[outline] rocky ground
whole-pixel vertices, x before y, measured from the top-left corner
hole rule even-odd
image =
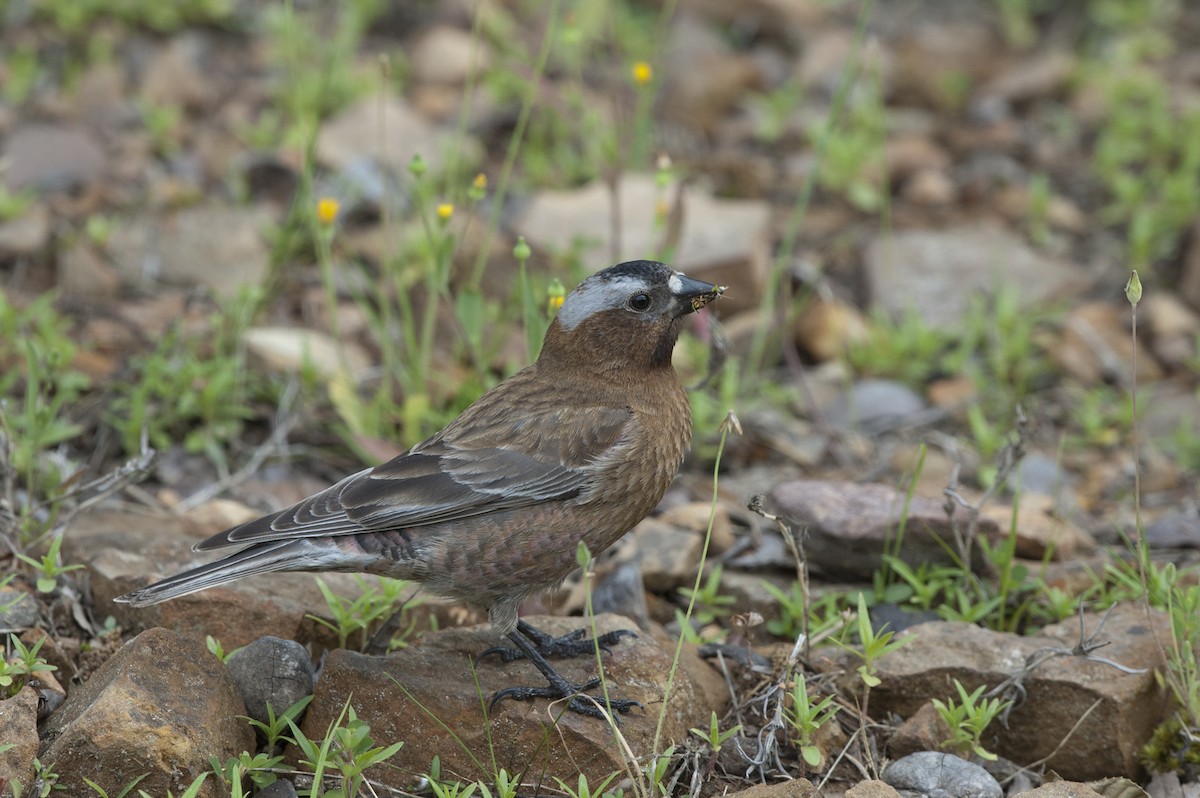
[[[362,795],[445,790],[444,783],[519,774],[521,794],[562,793],[583,775],[631,794],[789,796],[1193,794],[1191,736],[1200,720],[1195,688],[1195,549],[1200,548],[1200,9],[1188,3],[1093,0],[1052,12],[1030,3],[933,0],[553,4],[447,1],[385,7],[178,3],[171,11],[47,2],[0,7],[0,441],[1,629],[14,662],[31,646],[53,670],[0,682],[0,796],[56,786],[69,795],[182,792],[216,762],[255,755],[260,795],[310,794],[313,753],[276,739],[336,740],[326,788],[337,790],[370,748],[404,745],[367,771]],[[696,441],[684,471],[656,513],[561,591],[522,610],[549,632],[588,626],[637,630],[600,659],[609,693],[643,703],[614,726],[537,701],[486,705],[492,691],[534,678],[530,666],[477,656],[497,641],[478,615],[347,576],[270,575],[141,610],[111,603],[115,596],[201,560],[189,546],[231,525],[295,501],[424,437],[529,356],[524,329],[543,324],[546,293],[614,261],[663,253],[686,273],[730,288],[680,345],[678,367],[699,382],[709,351],[729,353],[722,376],[694,394]],[[954,682],[1012,704],[971,742],[949,727],[936,705],[959,697]],[[799,685],[840,709],[808,737],[795,725]],[[1134,341],[1126,283],[1135,267],[1143,286]],[[261,730],[300,701],[295,729]],[[598,669],[587,657],[562,667],[582,682]],[[210,774],[197,794],[230,795],[230,784]],[[1131,564],[1140,521],[1148,548],[1146,565]],[[873,624],[854,615],[862,592]]]

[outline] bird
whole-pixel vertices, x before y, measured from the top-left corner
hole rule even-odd
[[[654,510],[680,468],[692,435],[691,405],[672,363],[672,352],[687,317],[725,293],[725,287],[694,279],[658,261],[636,260],[613,265],[581,281],[565,298],[549,326],[537,360],[489,390],[440,431],[387,462],[360,471],[294,505],[211,536],[192,547],[201,552],[241,546],[232,554],[117,597],[115,601],[141,608],[257,574],[282,571],[363,572],[418,582],[429,592],[486,611],[492,627],[516,648],[489,648],[507,661],[526,658],[546,677],[546,687],[509,687],[494,694],[492,700],[565,699],[570,711],[598,716],[597,704],[585,696],[599,681],[574,684],[549,664],[546,657],[575,656],[608,647],[632,632],[621,630],[587,640],[582,630],[555,639],[519,618],[518,608],[525,599],[555,588],[576,568],[579,543],[595,555],[605,550]],[[639,703],[611,697],[608,708],[626,713]]]

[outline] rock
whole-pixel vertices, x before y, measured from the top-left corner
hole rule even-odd
[[[1130,335],[1130,309],[1127,303],[1122,307],[1110,302],[1084,302],[1074,307],[1063,324],[1062,334],[1057,346],[1051,347],[1051,355],[1064,371],[1088,385],[1111,383],[1128,386],[1133,365],[1133,347]],[[1162,375],[1161,367],[1142,350],[1137,360],[1137,380],[1142,383],[1159,379]]]
[[[900,798],[900,793],[892,786],[882,780],[868,780],[857,784],[849,788],[845,793],[845,798]]]
[[[554,252],[567,252],[580,243],[588,244],[586,261],[596,264],[654,256],[663,244],[663,231],[655,221],[658,204],[674,192],[663,192],[653,175],[625,174],[619,181],[619,215],[622,249],[612,258],[611,188],[600,180],[578,189],[537,193],[512,222],[513,233],[524,235],[531,246]],[[692,277],[735,287],[722,298],[722,316],[757,307],[770,272],[771,205],[764,200],[740,200],[717,198],[697,187],[686,186],[682,189],[683,219],[681,235],[672,264]]]
[[[925,703],[912,715],[903,721],[894,731],[888,741],[888,753],[891,758],[896,760],[921,751],[938,751],[944,742],[950,739],[950,729],[931,701]]]
[[[868,246],[864,256],[872,297],[891,314],[899,316],[911,308],[916,310],[927,324],[942,329],[957,332],[961,330],[971,309],[970,299],[973,295],[992,292],[1000,285],[1012,287],[1017,293],[1021,307],[1026,308],[1067,295],[1083,286],[1086,275],[1076,264],[1032,250],[1022,238],[1004,229],[982,224],[964,224],[940,230],[909,230],[878,236]]]
[[[646,630],[650,628],[650,620],[640,563],[635,560],[620,563],[607,574],[598,580],[593,589],[592,608],[596,615],[608,613],[620,615],[635,620],[639,629]]]
[[[38,728],[38,695],[31,687],[21,689],[14,697],[0,701],[0,785],[11,785],[19,781],[26,788],[30,787],[35,773],[34,760],[37,755],[39,743]]]
[[[769,584],[780,590],[786,595],[790,593],[795,582],[795,576],[788,577],[773,573],[760,575],[741,572],[726,567],[721,573],[720,593],[736,599],[729,609],[736,613],[758,612],[767,623],[778,618],[782,615],[780,602],[773,593],[769,591],[765,585]]]
[[[51,216],[48,207],[42,203],[34,203],[18,216],[0,222],[0,262],[10,259],[36,257],[44,253],[50,242],[51,232]]]
[[[265,234],[274,223],[273,213],[268,209],[227,206],[214,204],[186,208],[157,218],[140,217],[118,226],[109,238],[107,248],[113,263],[125,279],[137,284],[163,283],[188,287],[200,285],[210,288],[218,297],[231,298],[244,286],[257,286],[266,278],[270,262],[270,253]]]
[[[298,798],[298,794],[295,786],[292,782],[285,779],[280,779],[254,793],[255,798]]]
[[[916,205],[927,207],[935,207],[947,205],[956,199],[958,195],[957,186],[949,175],[942,171],[925,169],[914,173],[903,185],[902,194],[905,199]]]
[[[88,566],[94,603],[100,616],[111,615],[125,629],[167,628],[201,641],[210,634],[228,650],[249,644],[263,635],[327,644],[330,632],[306,617],[310,612],[325,617],[330,613],[312,575],[294,573],[266,574],[141,609],[111,602],[113,598],[166,575],[213,560],[213,556],[193,553],[190,546],[219,529],[206,531],[173,516],[157,516],[117,511],[94,511],[77,516],[64,537],[63,554],[70,562],[81,562]],[[320,576],[335,594],[352,600],[363,592],[353,575],[331,573]]]
[[[735,541],[732,525],[728,509],[724,504],[718,502],[714,510],[710,501],[688,503],[669,508],[658,515],[658,520],[663,523],[687,530],[699,535],[702,541],[707,532],[711,517],[712,527],[709,555],[720,554],[732,547]]]
[[[58,252],[58,288],[65,296],[87,298],[94,301],[99,298],[116,298],[120,292],[121,277],[93,246],[83,241],[77,241]]]
[[[1172,294],[1155,292],[1144,297],[1139,309],[1139,322],[1143,319],[1148,323],[1151,349],[1159,361],[1172,368],[1186,368],[1187,364],[1197,359],[1197,341],[1200,334],[1200,316]]]
[[[855,63],[868,74],[877,75],[883,84],[887,85],[891,78],[893,63],[890,51],[884,47],[880,39],[876,38],[870,47],[860,48],[853,30],[849,27],[827,26],[814,31],[806,31],[806,41],[797,69],[796,79],[805,87],[816,89],[823,95],[830,98],[835,96],[848,64]]]
[[[106,168],[106,156],[102,146],[90,132],[56,124],[33,123],[20,126],[8,136],[5,146],[0,151],[0,159],[7,164],[0,177],[6,189],[14,193],[26,189],[42,192],[57,192],[72,191],[96,182],[104,175]]]
[[[885,144],[885,156],[889,182],[896,184],[917,173],[930,171],[944,173],[952,164],[951,155],[928,135],[920,135],[908,133],[889,138]]]
[[[248,353],[259,366],[272,373],[281,374],[293,374],[310,367],[324,380],[331,381],[346,373],[355,380],[370,368],[370,360],[362,348],[351,342],[339,342],[327,333],[300,327],[255,327],[245,331],[243,338]]]
[[[460,779],[492,778],[494,768],[535,775],[536,780],[551,783],[556,776],[573,783],[582,772],[593,784],[626,764],[629,751],[640,760],[650,754],[674,647],[649,634],[624,639],[604,657],[604,670],[611,696],[640,700],[646,706],[621,717],[620,731],[630,750],[624,750],[603,721],[569,712],[555,722],[559,710],[544,700],[499,702],[485,715],[482,706],[494,691],[512,685],[542,685],[543,679],[528,662],[502,663],[492,657],[472,665],[472,659],[498,640],[487,626],[425,634],[414,644],[387,657],[370,657],[340,649],[327,657],[302,729],[309,737],[322,737],[350,700],[360,720],[368,724],[377,746],[405,742],[388,767],[369,770],[368,775],[389,786],[407,786],[410,773],[426,772],[434,755],[440,756],[442,769]],[[707,724],[711,710],[720,716],[728,699],[722,678],[688,650],[676,674],[659,749],[685,742],[689,728]],[[577,682],[591,678],[597,667],[592,657],[553,662],[566,678]],[[577,618],[532,617],[525,620],[549,634],[562,635],[587,623]],[[606,614],[595,619],[600,632],[631,627],[628,619]]]
[[[694,533],[663,522],[656,518],[647,518],[640,522],[629,535],[635,542],[636,559],[640,562],[643,581],[647,589],[659,593],[669,593],[682,586],[693,584],[704,540]]]
[[[882,775],[884,782],[905,793],[927,796],[952,796],[956,798],[1003,798],[1004,792],[996,780],[983,767],[950,754],[926,751],[915,753],[893,762],[886,767]]]
[[[185,34],[173,37],[165,47],[155,48],[154,53],[145,68],[140,93],[144,101],[158,107],[171,107],[201,111],[210,107],[215,99],[215,84],[202,62],[205,54],[205,42],[199,34]]]
[[[265,635],[231,654],[225,663],[244,701],[247,715],[265,723],[268,719],[268,704],[277,717],[294,704],[312,692],[314,681],[314,667],[307,651],[300,643]]]
[[[927,406],[924,400],[908,386],[898,381],[881,379],[864,379],[858,381],[847,391],[825,406],[823,412],[828,423],[844,428],[859,429],[869,434],[884,431],[908,424],[916,423],[926,412]]]
[[[662,79],[656,105],[657,116],[687,129],[713,132],[750,88],[761,88],[763,77],[758,64],[750,57],[733,51],[715,28],[691,14],[678,14],[673,17],[668,35],[669,40],[660,52]]]
[[[1103,798],[1106,794],[1097,791],[1090,786],[1081,782],[1065,781],[1052,781],[1034,789],[1022,791],[1014,794],[1011,798]],[[1112,793],[1109,795],[1127,795],[1131,798],[1148,795],[1139,788],[1131,792]]]
[[[1019,490],[1022,496],[1027,496],[1031,493],[1047,496],[1057,496],[1069,489],[1074,478],[1063,469],[1061,459],[1036,451],[1030,451],[1018,462],[1010,480],[1010,489]]]
[[[1188,509],[1169,511],[1151,521],[1146,528],[1146,541],[1152,548],[1171,548],[1200,549],[1200,516],[1195,507]],[[0,605],[4,602],[0,597]]]
[[[813,31],[823,29],[822,24],[828,15],[828,9],[818,0],[744,0],[736,4],[730,4],[724,0],[682,0],[678,5],[680,10],[693,11],[731,30],[738,29],[759,31],[771,37],[778,37],[790,42],[800,41]]]
[[[816,788],[808,779],[802,778],[783,780],[760,784],[756,784],[746,789],[727,794],[724,798],[814,798],[818,794]]]
[[[993,203],[1000,214],[1010,221],[1022,225],[1028,225],[1034,218],[1034,205],[1032,193],[1028,185],[1008,185],[998,190],[993,198]],[[1089,220],[1073,201],[1057,195],[1051,195],[1048,199],[1045,207],[1038,212],[1043,215],[1043,219],[1051,228],[1077,234],[1085,231]]]
[[[1016,557],[1042,561],[1050,552],[1054,560],[1062,561],[1076,559],[1095,551],[1096,543],[1091,534],[1061,515],[1054,499],[1048,496],[1026,495],[1021,498],[1017,511],[1016,525]],[[1000,529],[1005,530],[1012,528],[1013,507],[995,504],[983,508],[983,515],[994,520]]]
[[[1177,289],[1180,296],[1195,310],[1200,310],[1200,220],[1196,220],[1190,231],[1189,240],[1183,259],[1182,271],[1180,275]]]
[[[835,298],[824,298],[817,296],[810,300],[794,322],[793,335],[796,345],[819,363],[844,357],[850,348],[867,340],[868,336],[868,324],[862,313],[856,308]]]
[[[810,562],[829,574],[847,578],[869,579],[881,565],[885,546],[895,538],[906,496],[887,485],[801,479],[782,483],[771,492],[770,499],[794,530],[807,530],[805,550]],[[898,555],[914,568],[926,562],[950,564],[952,560],[944,546],[954,547],[953,537],[942,501],[914,495],[909,504],[903,542]],[[977,533],[994,541],[1000,531],[994,521],[981,517]],[[960,507],[957,511],[960,523],[965,526],[965,512]]]
[[[1022,102],[1057,94],[1065,89],[1074,72],[1076,65],[1076,57],[1067,50],[1055,48],[1018,59],[998,74],[979,90],[979,96],[998,99],[1007,103]]]
[[[447,25],[436,25],[422,34],[415,44],[406,50],[413,80],[419,82],[458,85],[464,84],[471,75],[486,72],[493,60],[490,47],[483,37],[474,36],[468,31]]]
[[[1028,657],[1043,649],[1058,648],[1066,654],[1044,660],[1023,679],[1025,698],[1012,709],[1007,727],[997,722],[987,728],[982,741],[986,749],[1016,762],[1032,762],[1054,754],[1045,765],[1066,778],[1083,780],[1138,772],[1140,750],[1164,715],[1168,701],[1164,690],[1155,683],[1154,668],[1162,667],[1160,641],[1171,639],[1166,615],[1155,611],[1149,618],[1141,606],[1127,605],[1114,609],[1098,637],[1111,643],[1096,654],[1138,672],[1126,673],[1106,663],[1069,655],[1079,638],[1079,618],[1046,627],[1041,635],[1027,637],[991,631],[966,623],[936,622],[912,627],[904,637],[911,642],[877,660],[877,674],[882,683],[870,692],[873,711],[911,717],[931,698],[957,697],[952,683],[955,678],[969,691],[983,684],[995,686],[1023,669]],[[1089,633],[1093,633],[1101,616],[1090,612],[1083,618]]]
[[[400,97],[372,95],[357,102],[323,124],[317,143],[318,160],[333,171],[341,171],[360,158],[369,157],[391,169],[397,176],[407,176],[409,164],[414,156],[420,153],[431,173],[437,173],[452,157],[460,163],[477,160],[480,145],[473,137],[463,138],[430,122]]]
[[[58,787],[78,796],[88,792],[85,776],[113,795],[145,773],[138,787],[152,794],[181,793],[200,774],[210,770],[210,756],[222,762],[245,751],[254,751],[254,736],[248,724],[237,716],[245,715],[245,707],[225,667],[198,642],[165,629],[151,629],[128,642],[81,686],[75,688],[65,704],[48,719],[42,734],[47,741],[40,754],[41,761],[53,763],[61,777]],[[222,795],[219,783],[209,778],[199,793],[200,797]]]
[[[31,595],[23,591],[8,589],[0,591],[0,634],[33,627],[37,622],[39,610],[36,599]]]

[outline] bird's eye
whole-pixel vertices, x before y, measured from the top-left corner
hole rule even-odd
[[[639,312],[643,312],[649,309],[652,303],[651,297],[647,294],[643,293],[637,293],[630,297],[628,303],[628,307],[633,310]]]

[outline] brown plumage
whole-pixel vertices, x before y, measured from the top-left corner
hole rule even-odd
[[[576,566],[576,549],[581,540],[594,554],[603,551],[652,511],[675,476],[691,436],[689,402],[670,361],[684,316],[716,298],[725,289],[688,278],[658,262],[634,261],[609,268],[583,281],[568,297],[548,330],[539,360],[489,391],[443,430],[388,463],[359,472],[296,505],[208,538],[194,547],[202,551],[233,546],[245,547],[224,559],[166,579],[116,599],[137,606],[153,604],[253,574],[275,571],[354,571],[415,580],[431,592],[488,610],[490,620],[549,679],[550,688],[509,688],[496,697],[568,696],[588,686],[571,685],[545,662],[544,655],[590,652],[593,641],[555,640],[518,621],[517,608],[525,598],[558,585]],[[594,715],[591,704],[572,698],[569,707]],[[612,701],[613,709],[626,710],[633,702]]]

